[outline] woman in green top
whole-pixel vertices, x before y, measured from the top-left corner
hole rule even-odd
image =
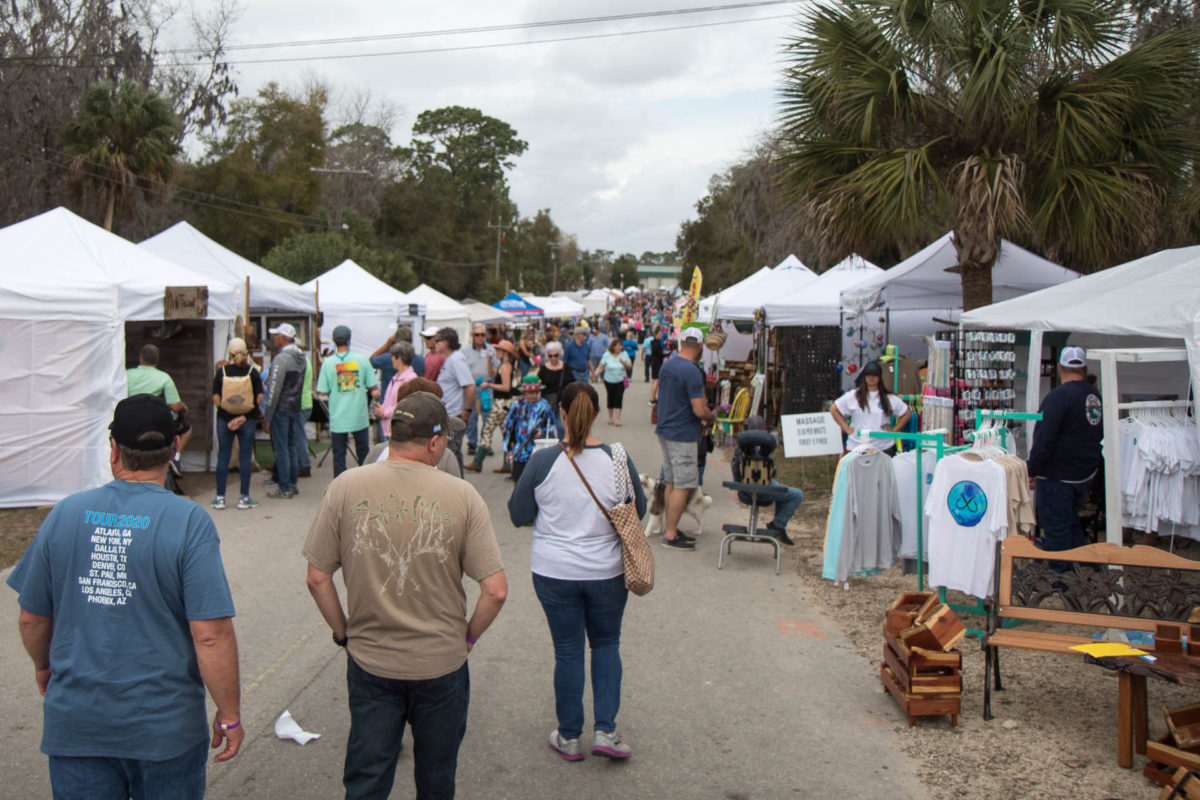
[[[602,375],[607,394],[608,424],[621,427],[621,412],[623,395],[628,374],[627,370],[632,366],[628,355],[624,352],[622,342],[614,337],[593,373],[593,380]]]

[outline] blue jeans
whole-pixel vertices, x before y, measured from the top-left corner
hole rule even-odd
[[[333,457],[333,474],[335,478],[347,469],[346,458],[350,436],[354,436],[356,456],[358,464],[362,464],[366,458],[369,450],[369,428],[365,428],[351,433],[339,433],[335,432],[331,434]]]
[[[473,405],[466,427],[465,434],[467,444],[471,447],[477,446],[479,433],[479,413]]]
[[[775,513],[770,526],[779,529],[786,529],[787,525],[804,498],[803,492],[797,488],[789,487],[772,480],[770,486],[787,489],[787,494],[781,498],[759,499],[760,508],[774,504]],[[750,494],[746,492],[738,492],[739,501],[746,504],[750,504],[751,500]]]
[[[294,450],[295,456],[299,470],[311,470],[311,463],[308,448],[307,434],[303,426],[311,418],[312,408],[300,410],[301,420],[301,436],[296,440]]]
[[[582,370],[572,369],[572,374],[575,381],[587,383],[590,382],[590,369],[586,368]]]
[[[547,618],[555,651],[554,685],[558,731],[566,739],[579,738],[583,733],[584,653],[585,637],[591,648],[591,670],[594,724],[595,730],[614,731],[619,707],[622,667],[619,649],[621,623],[628,595],[623,575],[603,580],[571,581],[546,577],[533,573],[533,586]]]
[[[1036,485],[1035,509],[1037,521],[1042,529],[1045,550],[1058,551],[1083,546],[1088,542],[1078,515],[1091,483],[1067,483],[1038,477]]]
[[[297,437],[304,438],[303,419],[302,412],[277,412],[270,421],[270,434],[274,452],[278,486],[280,490],[289,490],[295,487],[298,474],[298,465],[295,457],[294,448]]]
[[[49,756],[49,772],[54,800],[190,800],[203,800],[206,786],[206,764],[209,747],[206,740],[172,760],[156,761],[110,757],[81,757]]]
[[[457,670],[441,677],[425,680],[402,680],[379,677],[365,671],[348,654],[347,677],[351,725],[346,748],[343,779],[347,800],[386,800],[391,790],[406,724],[412,725],[415,781],[417,800],[449,800],[454,797],[458,752],[466,730],[470,690],[469,671],[466,662]]]
[[[223,497],[226,493],[227,481],[232,452],[233,441],[237,440],[239,447],[239,461],[240,497],[249,496],[256,425],[254,420],[247,419],[237,431],[230,431],[225,421],[219,418],[216,423],[218,442],[218,460],[216,472],[216,494]]]

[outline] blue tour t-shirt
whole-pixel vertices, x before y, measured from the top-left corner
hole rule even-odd
[[[50,512],[34,540],[6,582],[18,592],[21,609],[54,620],[50,651],[51,675],[43,705],[44,723],[41,751],[49,755],[79,757],[116,757],[158,761],[174,758],[206,741],[210,733],[206,715],[205,696],[188,622],[234,616],[234,606],[220,557],[218,532],[206,511],[190,500],[178,497],[157,484],[119,481],[65,498]]]
[[[654,431],[662,439],[684,442],[698,442],[702,423],[692,409],[691,399],[704,397],[704,377],[697,365],[680,355],[674,355],[664,362],[659,374],[658,405],[658,422]]]

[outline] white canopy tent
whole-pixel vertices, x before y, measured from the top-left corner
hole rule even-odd
[[[862,284],[842,292],[842,307],[871,308],[883,305],[894,311],[903,310],[939,311],[947,318],[956,318],[962,307],[961,277],[956,273],[946,271],[958,265],[958,255],[954,245],[952,233],[948,233],[914,255]],[[1002,240],[999,254],[992,269],[993,298],[998,301],[1020,296],[1077,278],[1078,273],[1040,257],[1006,240]]]
[[[768,324],[775,326],[839,326],[841,322],[841,293],[883,273],[882,269],[857,255],[853,254],[792,293],[767,301],[763,306]]]
[[[561,296],[530,296],[524,296],[527,301],[542,309],[546,319],[561,319],[584,316],[585,312],[585,306],[567,297]]]
[[[151,254],[60,207],[0,230],[0,419],[0,507],[49,505],[74,492],[97,486],[111,479],[107,430],[116,403],[126,395],[125,365],[125,322],[164,320],[166,287],[207,287],[207,320],[214,320],[213,342],[223,344],[235,313],[234,288]]]
[[[583,306],[585,315],[590,316],[606,314],[613,298],[610,293],[602,289],[594,289],[582,295],[579,301]]]
[[[425,283],[406,293],[409,302],[422,303],[425,307],[425,324],[453,328],[458,332],[461,342],[466,343],[469,339],[469,335],[472,322],[470,311],[461,303]]]
[[[1188,376],[1179,375],[1171,362],[1176,356],[1169,350],[1089,350],[1089,361],[1100,354],[1100,388],[1104,395],[1106,505],[1111,509],[1121,505],[1120,440],[1115,434],[1118,418],[1118,405],[1122,400],[1117,372],[1118,361],[1143,362],[1151,365],[1162,364],[1169,369],[1160,377],[1166,381],[1185,379],[1193,399],[1200,397],[1200,246],[1165,250],[1079,279],[1070,283],[963,313],[961,322],[964,327],[1030,330],[1031,334],[1026,409],[1035,411],[1040,399],[1040,367],[1043,333],[1049,331],[1163,339],[1165,344],[1183,343],[1190,369]],[[1118,544],[1122,541],[1120,515],[1109,516],[1107,540]],[[1196,530],[1184,532],[1196,539]]]
[[[403,320],[424,315],[420,304],[411,304],[407,296],[369,273],[350,259],[304,284],[304,288],[316,292],[318,306],[324,317],[322,329],[324,339],[328,341],[335,326],[345,325],[351,329],[352,348],[368,354],[384,343],[396,330],[397,324]],[[410,304],[418,307],[410,310]]]
[[[510,324],[516,321],[517,317],[493,306],[470,300],[463,303],[469,314],[473,325],[485,324]]]
[[[723,290],[701,299],[698,305],[697,320],[704,322],[708,322],[713,319],[714,307],[718,307],[723,300],[735,298],[737,294],[749,288],[772,272],[770,267],[765,266],[742,280]]]
[[[816,274],[793,255],[789,255],[762,279],[741,288],[735,293],[731,290],[728,294],[723,294],[717,306],[717,318],[737,321],[753,321],[756,312],[770,300],[791,294],[814,282],[817,278]]]
[[[1058,286],[963,313],[961,323],[964,327],[1031,330],[1036,338],[1029,349],[1041,359],[1041,332],[1054,331],[1148,337],[1182,341],[1188,352],[1193,395],[1200,398],[1200,246],[1165,250]],[[1032,390],[1027,402],[1036,405],[1040,395]],[[1041,370],[1030,370],[1030,381],[1033,385]]]
[[[251,313],[292,312],[309,315],[314,314],[315,304],[313,292],[244,258],[209,238],[186,222],[180,222],[141,242],[138,246],[143,249],[202,274],[235,285],[239,311],[244,300],[246,279],[249,279],[249,308]]]

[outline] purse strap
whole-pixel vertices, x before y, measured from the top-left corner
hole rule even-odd
[[[566,445],[559,441],[559,447],[566,456],[577,473],[589,494],[606,519],[614,528],[616,527],[607,509],[601,504],[584,475],[571,455]]]

